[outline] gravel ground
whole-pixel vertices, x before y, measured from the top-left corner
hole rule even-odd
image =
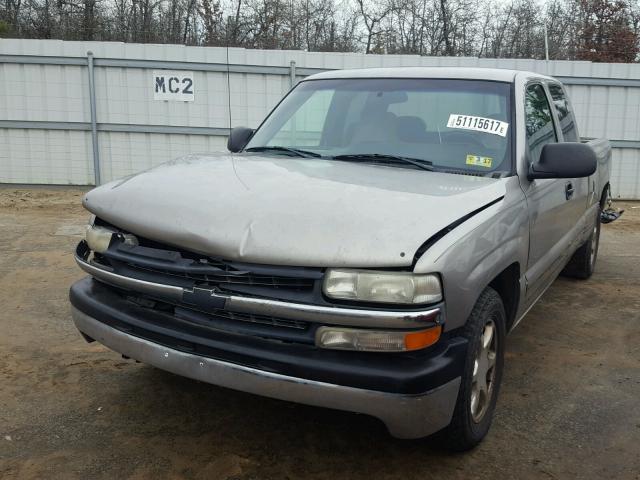
[[[377,419],[271,400],[196,382],[126,360],[96,343],[86,344],[72,325],[67,297],[69,284],[83,276],[71,256],[88,215],[80,206],[81,188],[19,189],[5,187],[0,189],[0,478],[35,478],[282,479],[555,478],[640,479],[640,204],[626,203],[627,212],[619,221],[603,227],[600,256],[595,276],[585,282],[559,278],[508,339],[505,378],[492,431],[482,446],[466,454],[449,455],[431,441],[402,441],[391,439]]]

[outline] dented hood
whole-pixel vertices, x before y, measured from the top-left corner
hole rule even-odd
[[[506,180],[440,173],[393,167],[317,159],[220,154],[216,155],[187,156],[133,176],[106,184],[89,192],[84,198],[84,207],[99,217],[121,228],[144,237],[224,259],[275,265],[376,267],[409,266],[417,249],[431,236],[462,217],[504,195]]]

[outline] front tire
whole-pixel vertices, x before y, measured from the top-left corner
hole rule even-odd
[[[504,347],[506,332],[506,316],[502,299],[494,289],[488,287],[480,295],[464,328],[463,335],[468,339],[469,345],[460,387],[456,404],[450,425],[440,432],[439,436],[446,448],[455,451],[466,451],[478,445],[487,434],[490,428],[502,378],[504,359]]]

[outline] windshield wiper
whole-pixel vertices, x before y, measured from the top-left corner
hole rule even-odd
[[[288,153],[295,154],[293,155],[306,158],[311,157],[321,157],[321,155],[315,152],[295,148],[280,146],[261,146],[257,147],[252,147],[244,150],[247,152],[257,152],[272,151]]]
[[[433,171],[434,169],[432,162],[428,160],[414,158],[387,154],[382,154],[373,153],[369,154],[349,154],[337,155],[331,158],[335,160],[350,161],[372,161],[377,163],[390,164],[410,164],[427,171]]]

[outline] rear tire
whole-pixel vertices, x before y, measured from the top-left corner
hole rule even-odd
[[[506,316],[502,299],[496,291],[489,287],[482,292],[471,313],[464,328],[463,334],[469,342],[464,371],[451,424],[436,435],[447,449],[454,451],[466,451],[478,445],[487,434],[490,428],[502,377],[504,360],[504,347],[506,332]]]
[[[596,219],[591,234],[585,243],[578,248],[569,261],[562,272],[562,275],[580,279],[588,279],[594,272],[599,246],[599,240],[601,227],[600,214],[600,208],[598,208],[596,214]]]

